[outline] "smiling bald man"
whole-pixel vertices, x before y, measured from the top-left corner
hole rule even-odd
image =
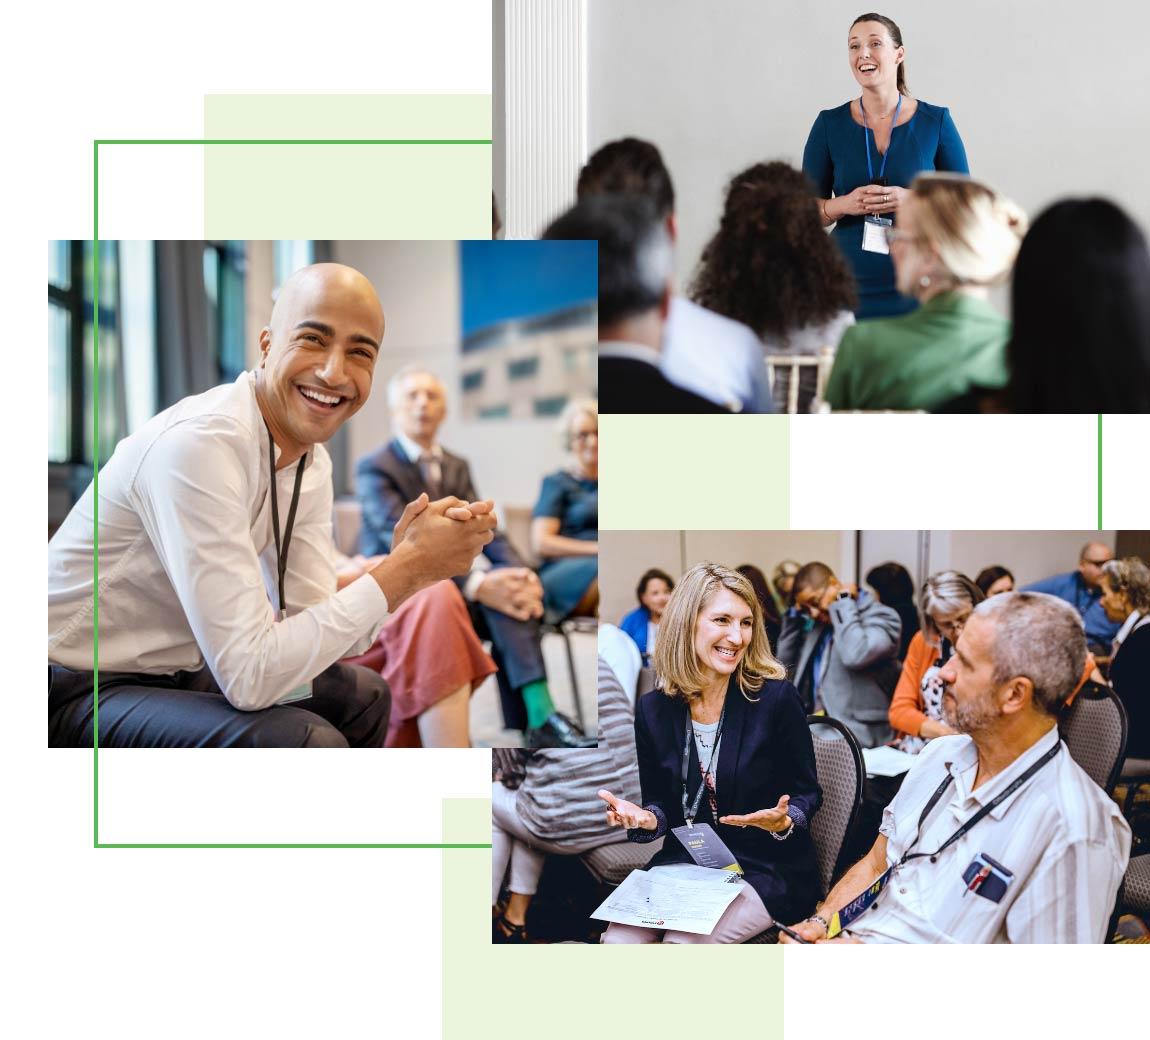
[[[422,497],[408,506],[396,527],[394,549],[373,569],[337,593],[333,553],[331,460],[323,445],[367,400],[386,322],[371,282],[353,268],[317,263],[287,280],[259,340],[260,364],[235,382],[178,402],[120,443],[99,474],[99,743],[104,746],[384,746],[390,703],[389,689],[377,673],[336,662],[370,647],[389,613],[417,591],[442,579],[466,573],[496,526],[490,503]],[[90,485],[49,544],[49,743],[54,746],[92,746],[95,727],[93,688],[95,495]]]

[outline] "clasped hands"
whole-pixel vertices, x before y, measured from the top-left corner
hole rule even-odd
[[[846,213],[857,216],[895,213],[906,197],[908,189],[894,185],[886,185],[864,184],[841,198]]]
[[[431,502],[424,492],[414,501],[407,505],[393,530],[392,554],[402,547],[405,551],[418,553],[430,576],[444,578],[465,574],[469,571],[476,556],[492,539],[497,523],[493,500],[483,500],[469,503],[451,496]]]

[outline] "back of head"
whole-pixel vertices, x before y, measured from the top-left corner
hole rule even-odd
[[[899,603],[914,601],[914,586],[909,572],[901,565],[893,561],[878,565],[870,570],[865,577],[866,583],[875,589],[882,603],[889,606]]]
[[[580,172],[577,185],[577,197],[581,200],[595,194],[612,194],[635,195],[646,198],[654,208],[657,217],[663,221],[675,211],[675,196],[672,181],[658,148],[649,142],[636,138],[628,137],[607,143],[594,153]]]
[[[746,324],[759,334],[781,336],[805,326],[829,321],[836,313],[856,307],[855,283],[843,255],[823,229],[812,184],[804,173],[782,162],[757,163],[735,176],[729,183],[720,228],[705,248],[689,296],[702,306]]]
[[[937,253],[941,265],[956,285],[990,286],[1005,281],[1015,260],[1027,225],[1025,214],[1018,206],[988,186],[963,175],[944,173],[928,173],[917,176],[911,188],[915,202],[914,214],[919,237]]]
[[[1015,267],[1012,295],[1013,334],[1007,352],[1012,375],[1007,403],[1014,412],[1102,412],[1125,413],[1150,411],[1150,252],[1141,230],[1119,207],[1101,198],[1063,200],[1046,209],[1035,221],[1023,243]]]
[[[649,201],[633,196],[591,195],[581,201],[547,228],[542,238],[568,240],[594,240],[598,242],[599,292],[599,324],[602,329],[659,307],[669,289],[672,261],[670,238]]]
[[[986,599],[975,608],[974,615],[991,621],[994,626],[992,658],[994,668],[993,683],[1000,685],[1016,677],[1028,677],[1034,688],[1034,710],[1056,718],[1077,685],[1085,669],[1087,649],[1083,623],[1077,611],[1067,603],[1051,595],[1033,592],[1010,592]]]

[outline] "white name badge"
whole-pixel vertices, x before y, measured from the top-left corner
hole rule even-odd
[[[870,252],[884,254],[889,254],[889,245],[886,235],[886,228],[893,224],[892,220],[874,217],[868,217],[863,224],[863,231],[862,250]]]

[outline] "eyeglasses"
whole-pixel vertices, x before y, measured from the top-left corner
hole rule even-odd
[[[1110,557],[1102,560],[1097,560],[1083,559],[1082,563],[1097,567],[1101,567],[1110,561]]]

